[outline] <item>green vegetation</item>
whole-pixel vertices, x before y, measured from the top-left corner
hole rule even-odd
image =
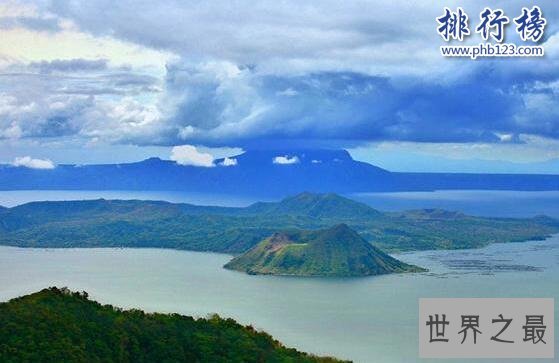
[[[243,327],[231,319],[223,319],[217,316],[206,319],[197,319],[176,314],[147,314],[140,310],[123,310],[89,300],[86,293],[71,292],[66,289],[51,288],[0,304],[0,362],[18,362],[174,362],[338,362],[332,358],[320,358],[285,347],[266,333],[258,332],[251,327]]]
[[[36,202],[0,210],[0,244],[27,247],[153,247],[222,252],[238,254],[248,250],[277,231],[289,229],[321,229],[344,223],[377,247],[387,252],[434,249],[474,248],[497,242],[515,242],[545,238],[559,231],[559,222],[547,217],[524,219],[474,217],[455,212],[436,210],[423,210],[398,213],[383,213],[361,203],[333,194],[318,194],[304,193],[275,203],[257,203],[245,208],[206,207],[162,202],[106,200],[53,202]]]
[[[223,267],[241,271],[251,274],[270,274],[308,276],[363,276],[402,272],[420,272],[425,270],[418,267],[409,265],[389,256],[373,246],[343,223],[332,228],[321,230],[303,231],[299,230],[279,232],[264,240],[244,254],[235,258]]]

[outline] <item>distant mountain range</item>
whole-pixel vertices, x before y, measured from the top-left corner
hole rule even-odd
[[[52,169],[34,169],[6,164],[0,166],[0,190],[32,190],[45,189],[84,190],[166,190],[217,193],[232,193],[240,195],[265,196],[275,197],[296,194],[304,191],[346,193],[356,192],[423,191],[450,189],[508,190],[559,190],[559,175],[494,174],[440,173],[413,173],[391,172],[370,164],[353,160],[347,151],[335,150],[263,151],[246,151],[232,158],[215,160],[215,167],[201,167],[180,165],[173,161],[151,158],[137,163],[92,165],[59,165]]]
[[[340,224],[330,228],[318,230],[292,230],[276,232],[245,253],[228,262],[224,267],[230,269],[246,272],[250,274],[265,274],[303,276],[363,276],[407,272],[420,272],[427,271],[422,268],[406,264],[386,254],[366,241],[354,231],[345,224]]]

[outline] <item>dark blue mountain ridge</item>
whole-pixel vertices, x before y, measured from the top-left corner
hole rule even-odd
[[[262,196],[286,196],[304,192],[335,193],[407,191],[425,191],[451,189],[505,190],[539,191],[548,190],[559,190],[559,175],[515,174],[428,173],[412,173],[392,172],[367,163],[354,160],[346,150],[252,150],[233,157],[237,165],[224,166],[224,159],[216,159],[214,168],[180,165],[173,161],[150,158],[139,162],[115,164],[81,165],[62,164],[53,169],[44,170],[13,166],[8,164],[0,165],[0,190],[53,190],[57,189],[76,190],[168,190]]]

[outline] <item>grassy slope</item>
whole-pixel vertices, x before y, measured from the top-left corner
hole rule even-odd
[[[344,224],[327,229],[315,231],[288,231],[277,233],[266,239],[244,254],[235,258],[224,266],[227,268],[242,271],[252,274],[272,274],[306,276],[363,276],[402,272],[419,272],[424,270],[415,266],[408,265],[389,256],[373,246]]]
[[[250,327],[244,327],[229,319],[225,320],[216,316],[206,319],[196,319],[176,314],[147,314],[139,310],[124,311],[109,305],[101,305],[88,299],[84,293],[72,293],[66,290],[51,288],[0,304],[0,362],[11,362],[144,362],[336,362],[331,358],[320,358],[285,347],[265,333],[259,332]]]
[[[381,213],[363,204],[332,194],[316,194],[304,193],[277,203],[257,203],[246,208],[226,208],[206,207],[160,202],[134,201],[108,201],[50,202],[32,203],[0,211],[0,244],[33,247],[96,247],[100,246],[157,247],[237,253],[244,252],[278,230],[327,228],[340,223],[345,223],[374,245],[386,251],[397,251],[480,247],[493,242],[505,242],[541,239],[559,231],[559,222],[547,218],[513,219],[472,217],[458,213],[435,210],[414,211],[401,213]]]

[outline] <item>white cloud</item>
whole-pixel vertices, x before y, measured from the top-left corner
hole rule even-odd
[[[298,156],[288,157],[290,156],[287,155],[283,156],[277,156],[273,158],[273,163],[283,165],[296,164],[300,162]]]
[[[434,18],[442,13],[442,8],[436,4],[398,1],[389,3],[378,1],[365,0],[342,5],[339,1],[329,0],[322,1],[318,4],[303,4],[296,0],[279,2],[270,0],[259,2],[257,6],[252,2],[236,2],[228,5],[206,2],[194,7],[178,2],[160,2],[156,3],[122,0],[107,13],[107,1],[92,2],[86,6],[74,1],[57,1],[45,8],[50,12],[73,23],[79,29],[101,38],[107,35],[124,43],[133,43],[194,59],[227,59],[238,64],[257,64],[264,72],[305,72],[335,70],[352,70],[374,74],[393,72],[403,73],[416,72],[428,75],[432,72],[448,66],[456,66],[456,62],[444,62],[438,53],[439,37],[435,30]],[[401,22],[402,14],[412,13],[416,15],[413,22]],[[127,18],[134,16],[135,22],[131,25]]]
[[[55,167],[54,163],[48,159],[35,159],[28,156],[22,157],[16,157],[11,165],[18,167],[25,167],[33,169],[54,169]]]
[[[289,97],[295,96],[299,94],[297,91],[290,87],[282,91],[276,92],[276,95],[280,96],[284,96]]]
[[[21,137],[22,133],[22,131],[19,125],[12,121],[9,126],[8,126],[4,129],[0,129],[0,138],[17,139]]]
[[[191,145],[183,145],[179,146],[174,146],[171,151],[170,159],[181,165],[187,165],[203,167],[215,167],[214,158],[211,154],[203,152],[198,151],[196,147]]]
[[[504,143],[517,141],[515,136],[516,136],[515,134],[505,133],[495,133],[496,136],[499,137],[500,141]]]
[[[193,126],[187,125],[187,126],[180,128],[178,133],[178,137],[183,140],[185,140],[194,135],[196,131],[195,130]]]
[[[238,163],[237,159],[233,158],[225,157],[224,160],[218,165],[225,166],[236,166]]]
[[[409,140],[462,142],[498,132],[505,136],[500,141],[519,149],[515,134],[519,132],[557,139],[557,81],[553,81],[558,68],[559,34],[548,34],[545,60],[510,60],[491,70],[499,84],[480,78],[492,62],[448,61],[437,52],[441,41],[435,29],[435,17],[441,15],[441,5],[415,2],[368,0],[343,5],[334,0],[325,0],[318,5],[303,4],[294,0],[282,2],[265,0],[257,5],[247,1],[226,5],[207,2],[197,7],[175,2],[152,3],[123,0],[107,14],[107,0],[92,2],[3,0],[0,9],[2,41],[0,45],[0,143],[34,139],[66,141],[77,138],[113,144],[153,145],[202,144],[213,146],[233,145],[247,147],[263,140],[315,139],[319,140]],[[463,114],[459,117],[431,111],[430,101],[439,102],[439,86],[455,82],[462,86],[486,84],[496,99],[487,99],[488,104],[497,104],[502,112],[495,115]],[[437,132],[439,119],[457,121],[447,126],[457,134],[428,136]],[[522,2],[499,0],[499,6],[509,13],[517,12]],[[445,109],[470,109],[463,98],[449,98],[452,106]],[[481,9],[473,0],[465,0],[464,6],[471,15]],[[522,95],[532,80],[541,79],[540,88]],[[402,13],[415,13],[413,21],[400,23]],[[300,161],[285,156],[276,164],[292,164]],[[558,16],[544,11],[549,23]],[[542,2],[542,8],[552,8],[553,1]],[[28,153],[11,153],[10,158]]]
[[[314,159],[310,161],[312,162],[311,163],[315,164],[322,163],[322,161],[320,160]]]
[[[147,70],[155,74],[160,74],[164,72],[166,63],[177,58],[172,52],[155,50],[145,46],[107,36],[94,36],[85,32],[81,32],[76,25],[61,18],[55,18],[62,24],[68,24],[59,31],[45,32],[21,27],[2,29],[2,42],[0,42],[0,54],[25,63],[58,60],[70,60],[75,58],[96,59],[107,59],[111,65],[129,65]],[[31,17],[32,20],[40,20],[40,17]]]

